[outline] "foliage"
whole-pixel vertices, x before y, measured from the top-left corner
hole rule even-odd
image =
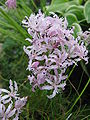
[[[89,15],[90,11],[90,1],[87,1],[85,5],[84,14],[86,19],[89,24],[90,22],[90,13]]]

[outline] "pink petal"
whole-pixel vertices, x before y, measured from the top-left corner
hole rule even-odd
[[[4,100],[10,97],[8,96],[10,95],[4,95],[1,100],[3,101]]]
[[[49,90],[53,89],[53,87],[48,85],[44,86],[40,89],[45,90]]]
[[[7,117],[9,118],[13,116],[15,114],[16,110],[15,107],[14,109],[10,111]]]
[[[56,93],[56,91],[54,90],[52,95],[47,95],[48,98],[51,99],[54,97],[55,97]]]
[[[39,62],[37,61],[35,62],[33,62],[32,65],[33,68],[37,68],[39,64]]]
[[[8,107],[6,111],[6,113],[7,115],[10,111],[12,107],[12,102]]]
[[[10,102],[11,101],[11,97],[7,100],[3,100],[3,103],[6,104]]]
[[[16,91],[18,91],[18,87],[16,81],[14,81],[15,92]]]
[[[4,89],[0,89],[1,92],[10,93],[8,90]]]

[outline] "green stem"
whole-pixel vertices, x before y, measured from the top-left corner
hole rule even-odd
[[[88,81],[86,84],[81,93],[75,101],[71,108],[66,112],[66,115],[71,112],[74,107],[84,92],[89,84],[90,80],[90,77]]]
[[[66,81],[68,80],[74,70],[76,66],[77,65],[74,65],[67,78]]]
[[[90,76],[85,65],[84,64],[82,60],[80,63],[80,64],[83,70],[86,74],[89,78]]]

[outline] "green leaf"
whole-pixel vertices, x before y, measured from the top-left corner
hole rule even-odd
[[[85,7],[81,6],[72,5],[68,7],[65,12],[68,13],[66,12],[71,13],[72,13],[76,15],[78,20],[80,20],[85,19],[84,14],[84,8]]]
[[[17,30],[22,36],[23,34],[23,37],[27,38],[28,34],[22,27],[23,26],[21,26],[9,15],[2,9],[0,7],[0,11],[5,19],[6,20],[10,23],[9,24],[13,26],[15,30]],[[33,38],[31,36],[28,37]]]
[[[90,0],[89,0],[85,3],[84,10],[84,14],[88,24],[89,22],[90,24]]]
[[[46,0],[40,0],[40,5],[43,10],[43,6],[44,8],[46,4]]]
[[[35,9],[38,11],[38,8],[35,2],[33,1],[35,0],[31,0],[31,2]]]
[[[74,1],[71,1],[67,2],[63,1],[65,2],[56,2],[54,3],[53,1],[51,5],[46,7],[47,9],[47,11],[51,12],[49,11],[56,12],[64,12],[66,9],[67,8],[71,5],[78,5],[80,4],[76,1],[78,0]],[[61,0],[61,1],[62,1],[63,0]]]
[[[83,0],[77,0],[79,4],[82,4],[83,2]]]
[[[6,30],[2,28],[0,28],[0,32],[5,38],[9,37],[16,41],[18,44],[28,45],[28,41],[27,43],[24,39],[26,39],[20,34],[15,31],[11,31],[7,29]],[[0,39],[0,43],[2,40],[3,39]]]
[[[0,28],[1,26],[6,27],[11,29],[12,28],[14,27],[11,25],[10,25],[4,21],[2,20],[0,20]]]
[[[51,5],[55,4],[59,4],[64,3],[70,1],[68,0],[52,0]]]
[[[77,23],[75,23],[71,24],[75,27],[74,32],[74,37],[77,37],[79,32],[81,32],[82,31],[81,26]]]
[[[73,14],[72,13],[69,13],[65,14],[65,16],[66,17],[68,22],[68,26],[71,27],[73,23],[78,23],[77,17]]]
[[[25,12],[26,12],[28,16],[32,13],[32,11],[26,4],[23,0],[18,1],[18,4],[21,5],[21,6]]]
[[[80,6],[73,5],[69,6],[66,10],[67,13],[69,10],[75,9],[79,9],[82,10],[84,9],[83,6],[79,5]]]

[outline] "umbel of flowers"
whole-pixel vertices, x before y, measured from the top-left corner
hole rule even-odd
[[[10,120],[8,119],[14,120],[18,120],[19,119],[19,115],[21,112],[22,107],[26,104],[27,98],[27,97],[20,98],[18,92],[17,94],[18,90],[18,87],[16,82],[14,80],[14,85],[13,83],[10,79],[10,86],[9,87],[10,91],[6,89],[0,89],[0,120]]]
[[[16,0],[7,0],[5,3],[9,9],[11,9],[14,8],[12,9],[16,8]]]
[[[76,38],[74,36],[74,27],[73,27],[69,29],[67,20],[63,18],[59,18],[55,13],[53,16],[54,17],[48,16],[46,16],[39,11],[39,12],[37,15],[33,14],[28,18],[29,17],[24,18],[26,19],[22,21],[23,25],[23,26],[27,28],[28,32],[32,37],[32,39],[27,38],[26,41],[27,39],[30,43],[30,45],[28,46],[24,46],[24,50],[26,54],[27,54],[29,58],[28,67],[27,69],[30,71],[30,75],[28,77],[29,80],[31,85],[32,85],[32,89],[34,92],[36,87],[37,87],[41,90],[51,90],[54,92],[50,95],[47,95],[48,98],[53,98],[60,90],[64,90],[64,89],[66,85],[66,81],[67,75],[65,75],[65,72],[68,67],[74,64],[75,64],[82,59],[88,62],[88,58],[87,56],[88,52],[85,47],[84,42],[81,38],[80,35]]]

